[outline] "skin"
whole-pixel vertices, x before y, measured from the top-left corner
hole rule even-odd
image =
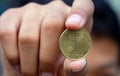
[[[74,0],[72,7],[70,7],[65,4],[60,0],[56,0],[51,2],[46,5],[42,5],[35,3],[31,3],[27,4],[24,6],[19,8],[15,8],[9,9],[5,12],[4,12],[0,18],[0,34],[1,48],[0,52],[2,61],[3,71],[3,76],[39,76],[67,76],[73,75],[76,76],[80,76],[81,74],[80,70],[81,71],[86,64],[86,63],[85,59],[76,61],[72,61],[64,58],[60,53],[60,51],[58,45],[58,41],[61,34],[66,28],[70,30],[77,30],[82,28],[83,27],[89,31],[90,32],[92,25],[92,17],[94,10],[94,6],[91,0],[83,0],[85,1],[78,0]]]
[[[118,59],[118,55],[119,47],[117,43],[112,39],[110,37],[104,36],[99,38],[94,37],[93,40],[93,44],[91,49],[87,57],[88,63],[88,74],[87,72],[86,76],[117,76],[118,68],[117,69],[118,65],[117,67]]]

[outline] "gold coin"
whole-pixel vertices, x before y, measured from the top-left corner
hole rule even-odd
[[[63,55],[69,59],[73,60],[77,60],[85,57],[87,54],[91,46],[92,41],[91,40],[90,33],[89,35],[88,31],[83,28],[82,29],[73,31],[74,30],[68,30],[66,29],[61,35],[59,41],[59,46],[61,51]]]

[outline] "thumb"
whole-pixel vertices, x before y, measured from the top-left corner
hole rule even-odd
[[[66,21],[66,28],[72,30],[77,30],[81,28],[86,24],[88,19],[90,19],[90,17],[92,17],[94,10],[94,5],[92,1],[93,0],[74,0],[72,7],[70,11],[70,13]]]
[[[65,74],[63,75],[68,76],[82,76],[86,73],[85,69],[86,71],[86,62],[87,64],[86,59],[84,59],[76,61],[72,61],[68,59],[66,59],[64,63],[64,67],[63,65]]]

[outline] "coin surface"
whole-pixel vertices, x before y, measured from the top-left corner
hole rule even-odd
[[[90,33],[89,35],[88,31],[83,28],[82,29],[74,31],[70,30],[68,30],[66,29],[61,35],[59,41],[59,45],[60,49],[64,56],[68,58],[69,59],[73,60],[77,60],[85,57],[87,54],[91,46],[92,41],[91,40]]]

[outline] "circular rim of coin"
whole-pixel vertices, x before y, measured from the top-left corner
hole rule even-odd
[[[79,58],[72,58],[66,55],[65,56],[64,49],[62,49],[62,44],[61,40],[63,35],[64,35],[66,31],[76,31],[74,30],[67,30],[69,29],[64,30],[60,37],[59,42],[59,47],[63,55],[67,58],[71,60],[79,60],[85,58],[89,52],[90,49],[92,45],[92,41],[91,37],[89,33],[86,29],[82,28],[79,30],[75,30],[78,31],[83,30],[87,33],[89,34],[87,34],[89,38],[89,42],[90,44],[89,49],[88,49],[86,54],[83,56]]]

